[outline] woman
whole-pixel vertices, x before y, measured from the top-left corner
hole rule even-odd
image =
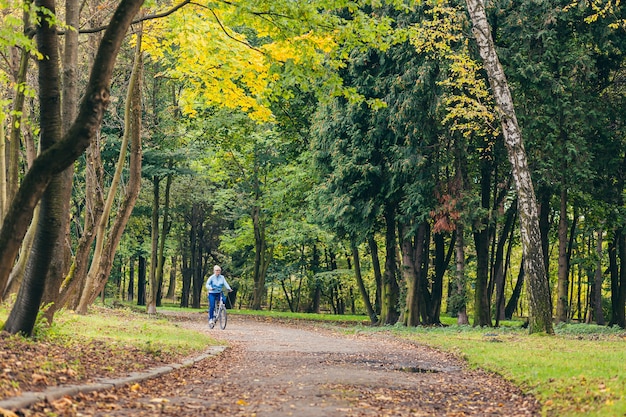
[[[233,291],[223,275],[221,275],[221,267],[218,265],[214,265],[214,273],[208,279],[205,285],[208,291],[209,311],[209,323],[212,324],[214,323],[214,311],[215,307],[218,297],[222,295],[224,286],[229,292]]]

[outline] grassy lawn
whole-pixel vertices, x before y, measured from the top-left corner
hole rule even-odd
[[[49,327],[44,327],[38,322],[35,329],[35,338],[41,337],[46,340],[63,339],[79,336],[80,338],[101,340],[116,344],[133,346],[147,351],[156,350],[167,352],[172,351],[182,356],[206,350],[207,346],[219,344],[219,342],[205,334],[183,328],[172,321],[162,318],[153,318],[125,309],[114,309],[98,307],[93,307],[91,313],[87,315],[79,315],[69,311],[62,311],[56,314],[53,325]],[[6,321],[9,311],[5,305],[0,305],[0,326]]]

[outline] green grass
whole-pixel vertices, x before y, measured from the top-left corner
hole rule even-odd
[[[500,374],[540,400],[543,406],[543,414],[547,416],[592,416],[601,417],[626,416],[626,336],[622,330],[577,325],[559,326],[555,336],[539,335],[529,335],[526,330],[513,327],[489,329],[453,325],[441,328],[413,328],[393,327],[360,329],[360,331],[385,331],[404,338],[458,354],[467,360],[470,365]]]
[[[221,343],[205,334],[183,328],[173,321],[169,321],[163,318],[152,318],[127,309],[116,309],[97,307],[89,315],[80,315],[67,311],[62,311],[56,314],[53,325],[48,328],[42,329],[39,323],[35,326],[38,336],[50,340],[57,338],[72,338],[78,335],[84,339],[104,340],[111,343],[138,347],[142,349],[155,350],[167,352],[175,352],[179,355],[185,355],[206,350],[207,346]],[[9,312],[5,306],[0,306],[0,325],[6,320]]]

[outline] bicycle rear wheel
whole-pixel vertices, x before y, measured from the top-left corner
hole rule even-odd
[[[227,323],[227,315],[226,308],[223,306],[222,306],[219,311],[218,316],[219,314],[218,320],[219,318],[220,327],[223,331],[226,327]]]

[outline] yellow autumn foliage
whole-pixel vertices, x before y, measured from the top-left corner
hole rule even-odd
[[[241,12],[236,6],[242,6],[242,1],[228,4],[208,4],[205,8],[191,3],[165,18],[153,20],[144,26],[144,50],[150,58],[161,63],[164,69],[159,75],[174,80],[183,86],[180,98],[180,107],[185,114],[192,116],[196,114],[196,109],[209,106],[220,106],[244,111],[252,118],[262,122],[271,120],[272,115],[266,104],[275,83],[279,78],[274,66],[289,61],[299,65],[303,64],[316,70],[321,68],[325,56],[337,46],[331,35],[321,35],[310,31],[290,37],[283,36],[276,39],[267,38],[273,33],[265,26],[241,26]]]

